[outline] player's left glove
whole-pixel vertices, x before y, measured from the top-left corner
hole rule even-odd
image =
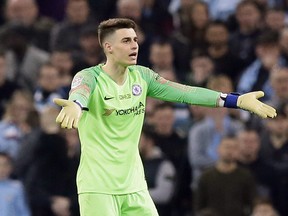
[[[240,108],[251,112],[254,113],[263,118],[267,118],[268,117],[273,118],[277,116],[276,110],[272,107],[258,100],[258,98],[260,98],[264,96],[264,92],[262,91],[254,91],[256,92],[252,92],[241,95],[229,94],[225,97],[224,107],[236,108]]]
[[[76,128],[78,127],[78,123],[82,114],[82,110],[80,106],[80,105],[75,102],[63,99],[61,99],[57,98],[53,100],[56,105],[62,106],[62,109],[58,115],[56,119],[56,122],[61,124],[61,127],[69,129]]]

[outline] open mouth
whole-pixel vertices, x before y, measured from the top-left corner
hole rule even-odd
[[[137,52],[134,52],[129,55],[131,57],[136,57],[137,56]]]

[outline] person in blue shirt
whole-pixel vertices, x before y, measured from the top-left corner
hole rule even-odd
[[[0,215],[3,216],[31,216],[30,212],[27,202],[26,204],[26,199],[24,189],[24,188],[21,181],[15,180],[10,179],[10,173],[11,175],[13,169],[12,166],[12,158],[6,153],[0,152]]]

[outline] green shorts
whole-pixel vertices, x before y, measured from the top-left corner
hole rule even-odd
[[[83,216],[158,216],[156,208],[148,191],[149,190],[143,190],[135,193],[120,195],[114,195],[95,193],[87,193],[79,194],[80,215]]]

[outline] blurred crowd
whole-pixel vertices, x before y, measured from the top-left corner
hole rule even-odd
[[[146,104],[146,116],[139,146],[149,190],[161,216],[288,216],[288,210],[288,0],[104,0],[7,0],[1,4],[0,29],[0,216],[79,216],[75,180],[80,152],[80,144],[76,130],[63,130],[54,122],[60,108],[53,104],[53,98],[68,98],[72,77],[80,70],[106,61],[98,43],[97,26],[102,20],[115,17],[124,17],[132,19],[138,24],[137,34],[140,48],[137,62],[154,70],[166,79],[194,86],[204,87],[223,92],[236,92],[243,93],[260,90],[265,91],[265,97],[261,100],[275,107],[278,113],[276,118],[263,120],[245,111],[222,108],[216,109],[163,102],[149,98]]]

